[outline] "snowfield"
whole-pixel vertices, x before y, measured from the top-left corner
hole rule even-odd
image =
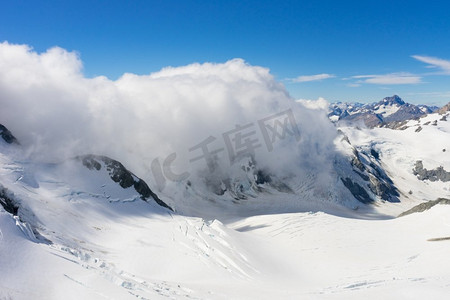
[[[202,299],[274,299],[311,298],[354,299],[364,298],[375,299],[382,297],[420,299],[428,295],[443,300],[450,290],[449,260],[444,259],[448,252],[448,241],[428,241],[430,238],[450,237],[450,207],[438,206],[426,212],[389,220],[363,220],[344,218],[323,213],[303,213],[257,216],[226,225],[216,220],[208,222],[196,218],[172,217],[143,213],[112,220],[104,217],[96,220],[102,227],[90,228],[79,223],[78,245],[72,244],[72,248],[58,244],[48,245],[30,241],[15,224],[15,220],[5,213],[1,213],[1,270],[8,274],[1,282],[2,297],[16,299],[131,299],[138,297],[145,299],[187,298]]]
[[[185,202],[178,205],[176,214],[151,200],[144,201],[133,187],[124,189],[111,179],[104,166],[99,170],[90,170],[76,160],[53,164],[37,164],[24,160],[19,147],[1,142],[0,171],[3,194],[20,204],[19,216],[14,216],[0,207],[0,299],[311,299],[422,299],[426,297],[445,299],[450,293],[450,260],[446,259],[450,243],[450,205],[437,205],[427,211],[396,218],[398,214],[420,203],[440,197],[450,198],[449,182],[420,180],[412,172],[416,160],[422,160],[425,167],[431,169],[441,166],[450,170],[450,129],[448,121],[439,121],[442,116],[433,114],[416,121],[409,121],[405,130],[340,128],[354,147],[363,152],[372,147],[379,152],[381,163],[401,193],[399,203],[379,202],[353,207],[357,200],[351,199],[343,203],[314,201],[317,190],[308,188],[307,179],[293,188],[295,193],[284,193],[269,189],[270,193],[236,203],[231,202],[219,203],[205,199],[191,191],[184,192]],[[335,143],[344,156],[349,150],[341,140]],[[343,190],[335,192],[352,197]],[[175,201],[165,196],[164,201]],[[424,128],[416,133],[419,125]]]

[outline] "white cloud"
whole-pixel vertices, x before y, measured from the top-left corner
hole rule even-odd
[[[435,68],[439,68],[447,74],[450,74],[450,61],[434,57],[427,56],[413,55],[412,57],[415,59],[425,63],[429,64],[428,68],[429,67]]]
[[[189,171],[192,175],[207,167],[200,162],[189,163],[189,159],[196,157],[202,153],[189,153],[189,149],[212,135],[218,140],[208,146],[212,149],[224,148],[222,134],[238,125],[254,124],[254,130],[258,132],[257,121],[287,109],[292,109],[302,135],[300,141],[289,139],[278,144],[272,152],[266,150],[262,137],[258,136],[261,146],[256,154],[256,159],[260,166],[270,168],[274,173],[298,171],[306,165],[326,175],[330,167],[335,130],[324,113],[297,105],[287,92],[282,84],[276,81],[266,68],[249,65],[242,60],[236,59],[221,63],[194,64],[176,68],[165,68],[158,72],[144,76],[127,73],[114,82],[105,77],[87,78],[81,73],[82,63],[78,55],[60,48],[53,48],[43,53],[37,53],[25,45],[12,45],[5,42],[0,44],[0,122],[10,129],[23,145],[29,149],[34,159],[57,161],[71,156],[88,153],[107,155],[118,160],[152,184],[153,180],[150,169],[152,160],[157,157],[163,159],[173,152],[178,153],[173,172]],[[220,166],[229,166],[228,155],[225,150],[219,154]]]
[[[308,75],[298,76],[291,81],[296,82],[303,82],[318,81],[331,78],[335,78],[336,77],[335,75],[323,73],[324,74]]]
[[[323,110],[328,111],[329,103],[325,98],[321,97],[320,97],[316,100],[304,99],[299,99],[295,101],[299,103],[308,109]]]
[[[408,73],[389,73],[391,74],[375,75],[361,75],[351,77],[357,79],[362,79],[356,83],[364,83],[377,84],[386,85],[409,84],[417,84],[422,82],[422,77],[420,76]]]

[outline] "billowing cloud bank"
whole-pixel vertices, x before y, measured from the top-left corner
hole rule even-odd
[[[0,44],[0,122],[9,127],[34,158],[49,161],[57,161],[71,156],[88,153],[104,154],[120,160],[141,176],[151,181],[151,164],[156,157],[161,166],[172,153],[170,167],[173,172],[179,174],[186,172],[192,174],[207,167],[207,161],[202,158],[194,160],[203,154],[200,143],[207,142],[208,152],[218,150],[216,164],[226,169],[232,162],[228,147],[233,146],[236,154],[250,149],[260,167],[268,168],[277,173],[301,172],[304,168],[326,171],[330,166],[330,155],[335,131],[323,112],[306,107],[293,101],[281,84],[275,81],[268,69],[249,65],[240,59],[234,59],[221,64],[205,63],[173,68],[168,67],[150,75],[142,76],[127,73],[114,82],[105,77],[87,78],[82,75],[82,63],[77,54],[60,48],[54,48],[39,54],[26,45],[13,45],[5,42]],[[279,130],[277,135],[266,128]],[[294,130],[294,120],[298,131]]]

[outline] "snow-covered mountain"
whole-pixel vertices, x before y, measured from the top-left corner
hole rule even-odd
[[[448,257],[450,181],[450,129],[448,106],[417,119],[418,110],[395,97],[372,107],[374,118],[393,121],[373,128],[345,122],[329,122],[326,101],[295,101],[266,68],[251,65],[238,58],[219,64],[208,63],[166,68],[148,75],[125,74],[115,81],[102,76],[87,79],[82,72],[82,62],[77,54],[56,47],[40,54],[27,45],[15,45],[0,42],[0,210],[0,299],[313,299],[446,298],[450,291],[450,264]],[[364,105],[356,104],[343,109],[348,113],[365,110]]]
[[[367,160],[376,161],[384,174],[388,176],[400,195],[399,199],[402,204],[426,200],[434,200],[440,197],[449,198],[450,194],[449,175],[450,167],[448,150],[450,146],[450,127],[447,118],[449,114],[446,112],[442,114],[438,113],[427,114],[421,118],[400,122],[401,126],[373,128],[373,129],[355,127],[350,125],[338,127],[346,138],[342,139],[347,143],[353,145],[356,151]],[[389,191],[383,186],[382,190]],[[358,167],[353,170],[359,172]],[[357,162],[352,165],[359,166]],[[373,162],[368,164],[373,167]]]
[[[442,110],[416,120],[407,121],[401,131],[388,128],[361,129],[350,126],[340,126],[335,140],[336,154],[332,168],[334,181],[315,184],[319,179],[313,172],[302,177],[282,178],[260,171],[252,158],[241,160],[243,175],[231,179],[219,192],[190,183],[179,184],[177,191],[154,193],[146,182],[136,176],[119,162],[104,156],[84,155],[58,163],[41,163],[30,160],[20,143],[5,126],[1,126],[0,153],[0,254],[0,271],[6,275],[0,284],[0,297],[16,299],[135,299],[194,298],[198,299],[311,298],[351,298],[391,296],[421,299],[425,294],[443,298],[448,292],[449,266],[446,259],[449,208],[433,202],[424,209],[413,209],[416,205],[432,200],[450,198],[449,174],[450,166],[450,125],[447,111]],[[408,210],[425,212],[398,218],[393,217]]]
[[[436,111],[439,107],[423,105],[417,105],[406,103],[399,96],[395,95],[394,96],[385,98],[378,102],[368,104],[356,103],[346,103],[341,102],[330,104],[328,117],[333,121],[343,122],[356,124],[360,123],[372,128],[373,127],[382,126],[394,122],[401,122],[406,120],[415,119],[430,113]]]

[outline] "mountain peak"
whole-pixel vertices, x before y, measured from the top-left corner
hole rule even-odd
[[[400,105],[404,105],[405,103],[398,95],[394,95],[390,97],[385,97],[382,101],[381,100],[382,104],[387,104],[392,105],[396,104]]]

